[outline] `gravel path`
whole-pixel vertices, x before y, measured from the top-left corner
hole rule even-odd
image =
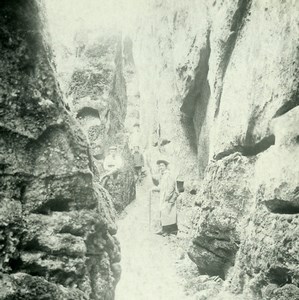
[[[180,283],[180,279],[176,273],[176,269],[175,264],[177,259],[171,250],[166,238],[153,234],[154,229],[149,230],[148,221],[148,206],[147,187],[138,188],[137,195],[137,200],[127,207],[125,214],[118,222],[118,239],[120,240],[122,253],[122,274],[121,279],[116,288],[116,300],[185,300],[192,299],[184,294],[182,285]]]

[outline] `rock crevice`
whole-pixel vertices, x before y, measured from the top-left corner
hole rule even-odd
[[[0,153],[1,166],[0,171],[0,247],[1,251],[0,256],[0,299],[6,300],[11,299],[71,299],[114,299],[114,288],[119,277],[113,265],[119,262],[120,254],[119,243],[108,233],[115,234],[114,211],[111,199],[107,194],[103,193],[93,180],[88,143],[82,131],[66,109],[54,72],[52,57],[44,16],[44,7],[40,0],[20,1],[1,1],[0,8],[0,62],[1,66],[0,77],[0,116],[1,120]],[[97,257],[90,257],[93,252]]]
[[[148,124],[158,127],[163,139],[172,140],[164,147],[160,147],[160,153],[180,159],[171,161],[173,168],[184,169],[190,164],[197,169],[200,180],[195,202],[192,234],[193,238],[188,254],[202,274],[218,275],[225,279],[226,289],[210,299],[244,299],[249,300],[272,299],[298,299],[298,288],[296,244],[298,224],[298,196],[296,190],[298,183],[298,100],[298,31],[297,14],[293,11],[299,9],[298,3],[287,1],[274,4],[267,1],[245,0],[208,2],[188,0],[185,4],[165,1],[152,5],[151,25],[141,23],[134,42],[136,70],[148,70],[152,80],[150,85],[147,75],[141,76],[140,95],[145,101],[140,107],[151,112],[147,117]],[[186,180],[196,177],[192,171],[185,175]],[[177,114],[180,113],[182,129],[177,126]],[[196,146],[187,140],[196,136]],[[201,294],[206,297],[214,291],[206,291]],[[151,65],[145,63],[145,59],[151,59]],[[183,149],[187,150],[180,152],[171,148]],[[189,155],[191,149],[196,156]],[[173,139],[174,128],[177,134]]]

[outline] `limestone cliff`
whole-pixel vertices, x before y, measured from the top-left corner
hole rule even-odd
[[[147,10],[148,16],[140,20],[134,41],[134,57],[139,75],[142,117],[145,133],[149,135],[149,141],[159,148],[159,153],[168,155],[172,161],[173,168],[189,180],[199,175],[201,179],[201,190],[194,207],[198,212],[194,220],[193,241],[188,253],[201,273],[219,276],[225,280],[224,287],[230,293],[227,299],[234,299],[233,295],[239,295],[239,299],[298,299],[299,290],[298,275],[298,256],[297,252],[299,220],[298,215],[298,183],[299,179],[298,134],[298,65],[298,21],[299,1],[282,1],[239,0],[231,1],[185,1],[175,2],[170,1],[155,1]],[[224,299],[223,293],[216,299]]]
[[[77,55],[75,62],[75,68],[72,73],[70,82],[67,89],[67,96],[70,102],[71,110],[86,132],[90,142],[92,151],[99,174],[104,172],[102,164],[103,160],[108,153],[109,146],[116,145],[124,160],[124,167],[116,180],[108,182],[105,187],[112,196],[117,211],[121,211],[135,198],[135,186],[133,170],[130,164],[131,157],[128,147],[128,139],[126,134],[124,125],[127,112],[127,96],[123,55],[123,46],[121,33],[111,30],[95,33],[95,39],[91,41],[87,41],[85,47],[80,56]]]
[[[68,106],[72,114],[79,122],[88,139],[91,146],[91,153],[94,158],[95,167],[94,171],[97,181],[105,171],[103,167],[103,160],[109,153],[109,146],[114,145],[118,146],[118,151],[124,159],[124,167],[115,180],[110,180],[104,185],[112,197],[116,210],[120,212],[135,198],[135,185],[133,171],[131,164],[131,155],[128,146],[128,135],[124,126],[127,114],[128,96],[127,98],[126,66],[130,64],[124,60],[131,54],[130,48],[125,56],[122,34],[111,28],[93,29],[84,27],[84,23],[80,23],[74,37],[75,42],[64,45],[59,44],[56,48],[56,60],[59,71],[59,80],[62,84]],[[80,40],[77,36],[83,36]]]
[[[299,299],[298,238],[299,218],[299,134],[298,83],[299,79],[298,40],[298,1],[243,0],[187,1],[155,0],[142,7],[135,28],[130,32],[132,41],[115,32],[97,34],[93,43],[89,43],[87,30],[76,37],[77,46],[74,52],[66,50],[64,59],[73,65],[61,82],[68,99],[64,101],[55,77],[48,35],[44,27],[43,7],[41,0],[2,0],[0,6],[0,202],[0,299],[113,299],[115,286],[120,276],[120,256],[119,245],[115,237],[114,211],[110,195],[95,182],[108,146],[115,142],[129,161],[125,126],[131,127],[135,119],[140,121],[148,151],[148,162],[161,155],[169,157],[173,171],[183,177],[196,201],[193,206],[185,193],[182,206],[187,220],[194,210],[192,238],[188,253],[202,274],[221,277],[214,284],[198,292],[197,299],[280,300]],[[132,199],[134,192],[131,169],[127,168],[123,175],[122,187],[109,190],[116,200],[113,205],[120,210]],[[199,180],[198,188],[193,186]]]
[[[64,104],[52,64],[52,56],[47,33],[45,29],[42,2],[37,0],[3,0],[0,5],[0,131],[0,250],[0,299],[113,299],[114,287],[119,277],[119,246],[115,237],[116,229],[111,199],[103,189],[94,183],[92,171],[92,160],[87,140],[75,120],[71,117]]]

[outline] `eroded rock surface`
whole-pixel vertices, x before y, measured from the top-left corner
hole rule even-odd
[[[195,189],[198,196],[193,209],[198,211],[193,221],[193,236],[189,254],[202,274],[219,276],[224,280],[223,284],[213,284],[197,296],[203,299],[235,299],[250,300],[273,299],[298,299],[298,209],[298,164],[298,21],[299,2],[290,0],[275,2],[269,0],[193,1],[156,0],[144,6],[133,35],[133,58],[125,54],[124,43],[116,36],[102,37],[98,43],[88,44],[75,54],[78,62],[70,82],[68,105],[83,127],[92,145],[90,154],[83,134],[65,110],[49,61],[50,54],[39,17],[37,1],[1,1],[1,102],[0,106],[1,126],[1,246],[0,263],[2,274],[1,299],[35,299],[41,294],[50,299],[112,299],[113,287],[119,276],[119,246],[114,237],[115,231],[111,201],[105,190],[95,187],[91,170],[95,170],[91,157],[102,159],[108,146],[113,142],[125,150],[125,139],[121,128],[126,116],[125,81],[131,71],[139,73],[139,87],[129,94],[139,100],[142,133],[146,136],[150,162],[160,155],[168,155],[172,169],[191,184],[201,177],[201,187]],[[123,70],[123,53],[132,69]]]
[[[196,202],[198,213],[197,217],[193,220],[195,228],[193,244],[188,253],[192,260],[196,262],[200,271],[207,274],[224,278],[227,271],[234,264],[235,258],[241,239],[241,234],[244,229],[244,224],[239,223],[239,220],[247,214],[253,203],[252,179],[254,167],[254,158],[249,159],[243,156],[238,152],[224,159],[210,164],[206,171],[203,191]]]
[[[55,76],[51,62],[51,51],[48,46],[48,37],[44,28],[43,6],[41,1],[14,1],[1,1],[0,8],[0,78],[0,179],[0,199],[1,203],[0,214],[0,287],[0,299],[113,299],[115,285],[119,277],[119,264],[120,258],[119,245],[115,237],[114,211],[111,199],[103,189],[95,184],[91,170],[92,160],[86,138],[66,109]]]
[[[233,285],[236,279],[243,282],[240,286],[244,288],[257,285],[261,290],[259,295],[253,290],[254,297],[261,297],[265,299],[275,299],[280,295],[281,299],[298,299],[298,257],[297,253],[298,241],[298,168],[293,162],[299,162],[296,124],[298,124],[299,111],[297,106],[285,114],[273,120],[273,129],[276,139],[275,145],[258,156],[255,172],[255,204],[250,215],[242,244],[241,244],[237,262],[237,271],[234,276]]]
[[[67,95],[67,102],[74,117],[77,118],[89,140],[91,147],[91,153],[94,158],[96,180],[106,171],[103,168],[103,161],[105,156],[109,154],[109,146],[116,145],[124,161],[124,167],[116,180],[111,180],[105,186],[111,195],[113,199],[117,211],[122,211],[135,197],[135,186],[133,170],[131,163],[131,156],[128,146],[128,137],[125,131],[124,125],[127,112],[127,104],[128,100],[127,95],[125,75],[125,65],[129,64],[124,61],[122,36],[120,32],[116,32],[112,29],[107,29],[100,33],[90,30],[85,40],[84,48],[78,54],[78,46],[73,48],[69,44],[69,55],[66,60],[73,61],[74,67],[71,69],[66,68],[66,64],[60,66],[61,73],[60,77],[64,87],[66,86],[64,91]],[[58,55],[65,55],[65,51],[59,48]],[[131,53],[129,48],[129,52],[126,57]],[[69,78],[68,82],[65,78]]]
[[[195,205],[198,212],[194,220],[194,236],[188,253],[203,274],[217,275],[225,279],[224,285],[225,290],[217,299],[297,299],[298,275],[296,248],[298,225],[298,130],[297,126],[298,86],[298,16],[299,3],[292,1],[285,1],[275,4],[269,1],[189,1],[174,4],[173,1],[156,1],[149,7],[148,17],[153,22],[140,24],[134,46],[135,61],[138,71],[147,70],[147,74],[140,78],[140,93],[146,122],[149,126],[145,129],[150,141],[159,148],[159,152],[172,157],[172,168],[181,170],[186,179],[193,179],[198,173],[202,180],[199,195]],[[188,142],[196,139],[195,145]]]

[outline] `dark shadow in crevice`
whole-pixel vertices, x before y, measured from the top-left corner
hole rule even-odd
[[[25,186],[24,184],[20,186],[20,200],[22,204],[25,204],[25,198],[26,188],[26,184]]]
[[[260,153],[265,151],[273,145],[275,144],[275,137],[273,134],[264,138],[259,142],[251,146],[244,146],[242,151],[242,155],[247,156],[254,156]]]
[[[249,11],[251,4],[251,0],[238,0],[238,7],[236,10],[232,19],[230,31],[231,33],[227,40],[223,46],[223,51],[221,56],[219,65],[218,70],[218,75],[221,85],[217,94],[216,99],[216,108],[214,117],[216,118],[218,115],[220,110],[220,106],[223,88],[223,81],[233,52],[240,32],[246,20],[246,17]]]
[[[280,107],[274,115],[273,118],[276,118],[285,114],[291,110],[299,105],[299,100],[298,98],[296,102],[294,101],[289,101],[285,103],[285,104]]]
[[[182,114],[181,113],[180,122],[184,131],[184,134],[187,139],[189,146],[192,151],[192,152],[197,154],[197,142],[198,138],[197,137],[195,128],[193,120],[194,119]]]
[[[207,256],[207,252],[211,260],[209,265],[204,264],[200,266],[196,263],[196,258],[194,257],[192,252],[187,252],[190,259],[197,264],[198,268],[200,274],[206,274],[210,276],[218,276],[222,279],[225,280],[226,273],[229,268],[234,265],[235,258],[235,254],[237,250],[233,251],[228,250],[225,244],[222,249],[221,246],[216,249],[212,250],[209,246],[209,244],[199,242],[198,240],[194,239],[193,244],[197,251],[203,254],[203,256]],[[220,245],[223,241],[216,239]],[[226,243],[228,242],[224,242],[224,244]]]
[[[30,275],[33,276],[45,277],[47,275],[48,271],[46,267],[42,267],[33,262],[33,263],[24,267],[24,271]]]
[[[284,267],[272,267],[274,268],[270,268],[269,273],[268,271],[267,277],[270,283],[276,284],[281,287],[286,284],[291,284],[292,282],[292,277],[290,273],[290,270]]]
[[[198,137],[206,117],[207,109],[210,97],[210,88],[208,80],[209,64],[209,60],[211,51],[210,44],[210,31],[208,31],[206,37],[206,46],[200,50],[200,58],[197,66],[194,71],[195,73],[194,78],[190,84],[189,90],[187,96],[183,99],[183,103],[180,109],[181,113],[181,123],[192,150],[197,154],[197,149]],[[200,114],[197,116],[196,114]]]
[[[160,141],[160,146],[164,146],[170,143],[171,143],[171,141],[166,139],[162,139],[161,143]]]
[[[97,154],[93,155],[93,159],[94,158],[97,160],[103,160],[104,158],[104,154],[100,153],[102,154]]]
[[[64,287],[68,287],[73,285],[75,283],[79,283],[77,282],[83,279],[82,276],[84,275],[78,275],[79,271],[76,275],[76,272],[72,271],[62,270],[54,270],[50,272],[49,271],[49,275],[52,281],[53,281],[56,283],[63,285]]]
[[[271,213],[282,214],[299,214],[299,203],[294,203],[292,202],[279,199],[273,199],[271,200],[263,201],[263,203],[266,207]]]
[[[275,136],[273,135],[269,135],[261,140],[261,141],[253,145],[247,145],[249,146],[243,145],[238,145],[231,149],[229,149],[218,154],[214,157],[215,160],[219,160],[234,153],[238,152],[247,157],[255,156],[265,151],[269,148],[275,144]]]
[[[192,189],[191,191],[190,189],[190,194],[192,195],[196,195],[197,194],[197,190],[196,189]]]
[[[64,234],[68,234],[66,233],[76,236],[81,237],[85,235],[84,228],[75,228],[70,225],[67,225],[67,224],[63,226],[59,232],[59,233]]]
[[[71,271],[57,270],[49,271],[49,269],[38,264],[34,262],[24,265],[23,270],[24,271],[28,274],[32,276],[47,277],[53,282],[57,284],[61,284],[62,286],[67,287],[71,286],[74,282],[78,282],[78,278],[79,280],[81,279],[75,272]]]
[[[39,149],[50,143],[55,139],[57,139],[58,135],[65,135],[65,132],[69,130],[69,126],[67,124],[63,123],[61,124],[56,124],[50,125],[38,136],[36,140],[32,141],[29,141],[26,145],[25,150],[29,152],[30,151],[39,151]]]
[[[75,117],[79,118],[92,117],[100,119],[100,115],[98,110],[90,107],[84,107],[77,112],[77,116]]]
[[[298,90],[296,90],[292,96],[290,101],[288,101],[281,106],[276,112],[273,117],[274,118],[280,117],[281,116],[285,114],[294,108],[298,106],[299,106],[299,88],[298,86]]]
[[[206,46],[200,50],[200,59],[198,64],[195,69],[195,73],[194,80],[191,82],[188,93],[184,99],[180,111],[182,112],[192,119],[194,115],[195,111],[195,106],[198,101],[200,101],[200,96],[202,92],[201,89],[207,79],[209,68],[209,60],[211,51],[210,44],[210,30],[207,33],[207,39]]]
[[[21,250],[31,252],[41,251],[43,250],[39,243],[37,238],[34,238],[29,241],[25,242],[24,241],[23,249]]]
[[[47,215],[54,211],[61,212],[67,212],[71,210],[70,204],[71,200],[67,199],[64,199],[59,198],[55,199],[52,199],[48,201],[42,205],[34,211],[32,212],[34,213]]]
[[[12,271],[12,273],[14,273],[19,272],[22,267],[23,263],[20,257],[15,257],[17,258],[13,258],[9,259],[9,260],[8,264]]]

